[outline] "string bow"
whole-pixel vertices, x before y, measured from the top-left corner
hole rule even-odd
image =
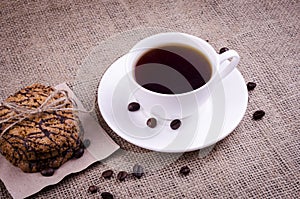
[[[4,106],[12,110],[9,114],[9,117],[0,121],[0,125],[9,121],[17,119],[18,120],[14,122],[8,126],[1,132],[0,136],[1,138],[4,134],[6,132],[11,128],[17,124],[21,122],[27,118],[29,118],[34,115],[44,113],[42,112],[57,111],[76,111],[88,113],[92,111],[92,110],[88,111],[83,109],[78,109],[77,106],[76,102],[70,97],[69,98],[68,92],[64,90],[59,90],[57,89],[52,92],[40,106],[36,108],[30,108],[24,107],[12,102],[2,102],[2,106]],[[75,108],[67,108],[66,105],[71,102],[75,107]],[[57,95],[62,95],[61,97],[52,101],[51,100]]]

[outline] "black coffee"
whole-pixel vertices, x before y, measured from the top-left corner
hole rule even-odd
[[[208,58],[199,51],[191,47],[187,46],[174,44],[175,45],[162,46],[158,48],[152,49],[143,54],[137,62],[135,70],[135,79],[140,85],[147,89],[158,93],[169,94],[178,94],[188,92],[199,88],[205,84],[210,79],[212,72],[212,68]]]

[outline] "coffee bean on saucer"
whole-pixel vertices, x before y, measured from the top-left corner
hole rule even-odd
[[[84,153],[84,148],[80,148],[73,153],[73,157],[77,159],[81,157],[82,157],[82,156]]]
[[[219,52],[219,54],[221,54],[229,50],[230,49],[226,47],[222,47]]]
[[[172,121],[170,125],[171,129],[175,130],[179,128],[181,124],[181,121],[178,119],[176,119]]]
[[[256,83],[252,82],[248,82],[247,85],[247,90],[249,91],[254,90],[255,86],[256,88]]]
[[[41,173],[43,176],[49,177],[53,175],[55,171],[53,168],[49,168],[42,170]]]
[[[102,199],[113,199],[114,198],[112,194],[108,192],[102,192],[101,195]]]
[[[106,179],[110,179],[112,177],[113,173],[113,171],[111,170],[107,170],[102,173],[102,177],[104,177]]]
[[[133,174],[132,172],[133,176],[134,176],[139,179],[144,175],[144,170],[142,166],[138,164],[135,164],[133,168]]]
[[[83,147],[86,148],[88,148],[90,145],[91,141],[89,139],[85,139],[82,143],[83,143]]]
[[[117,174],[117,178],[119,181],[123,181],[127,178],[128,174],[126,171],[121,171]]]
[[[128,110],[132,112],[135,111],[139,110],[140,108],[140,104],[136,102],[131,102],[128,106]]]
[[[154,118],[149,118],[147,121],[147,126],[151,128],[152,128],[156,127],[157,123],[157,120]]]
[[[187,176],[190,172],[190,168],[187,166],[183,166],[182,168],[181,166],[180,172],[182,175]]]
[[[253,119],[256,120],[260,120],[265,114],[266,113],[262,110],[257,110],[259,111],[255,111],[253,115]]]
[[[92,193],[96,193],[98,191],[98,187],[94,185],[92,185],[88,188],[88,192]]]

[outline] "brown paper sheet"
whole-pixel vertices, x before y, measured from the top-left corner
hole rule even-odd
[[[98,123],[94,119],[89,113],[83,113],[79,112],[79,117],[83,127],[84,131],[84,138],[90,139],[91,143],[89,147],[85,151],[84,155],[78,160],[74,159],[69,160],[58,169],[56,170],[54,175],[50,177],[45,177],[38,173],[26,173],[22,172],[19,168],[14,166],[7,161],[1,154],[0,156],[0,178],[13,198],[24,198],[38,192],[45,187],[51,185],[55,184],[59,182],[66,176],[72,173],[80,172],[85,169],[92,164],[96,162],[106,158],[116,151],[119,147],[106,133]],[[82,103],[79,101],[69,87],[64,83],[56,86],[55,88],[59,89],[63,89],[68,91],[70,96],[77,102],[78,108],[83,109]]]

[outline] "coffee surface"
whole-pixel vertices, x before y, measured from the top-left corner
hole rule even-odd
[[[161,47],[152,49],[144,53],[137,62],[135,68],[135,78],[138,84],[151,91],[166,94],[178,94],[188,92],[199,88],[205,84],[210,79],[212,71],[212,67],[206,56],[198,50],[188,46],[173,44],[175,45],[161,46]]]

